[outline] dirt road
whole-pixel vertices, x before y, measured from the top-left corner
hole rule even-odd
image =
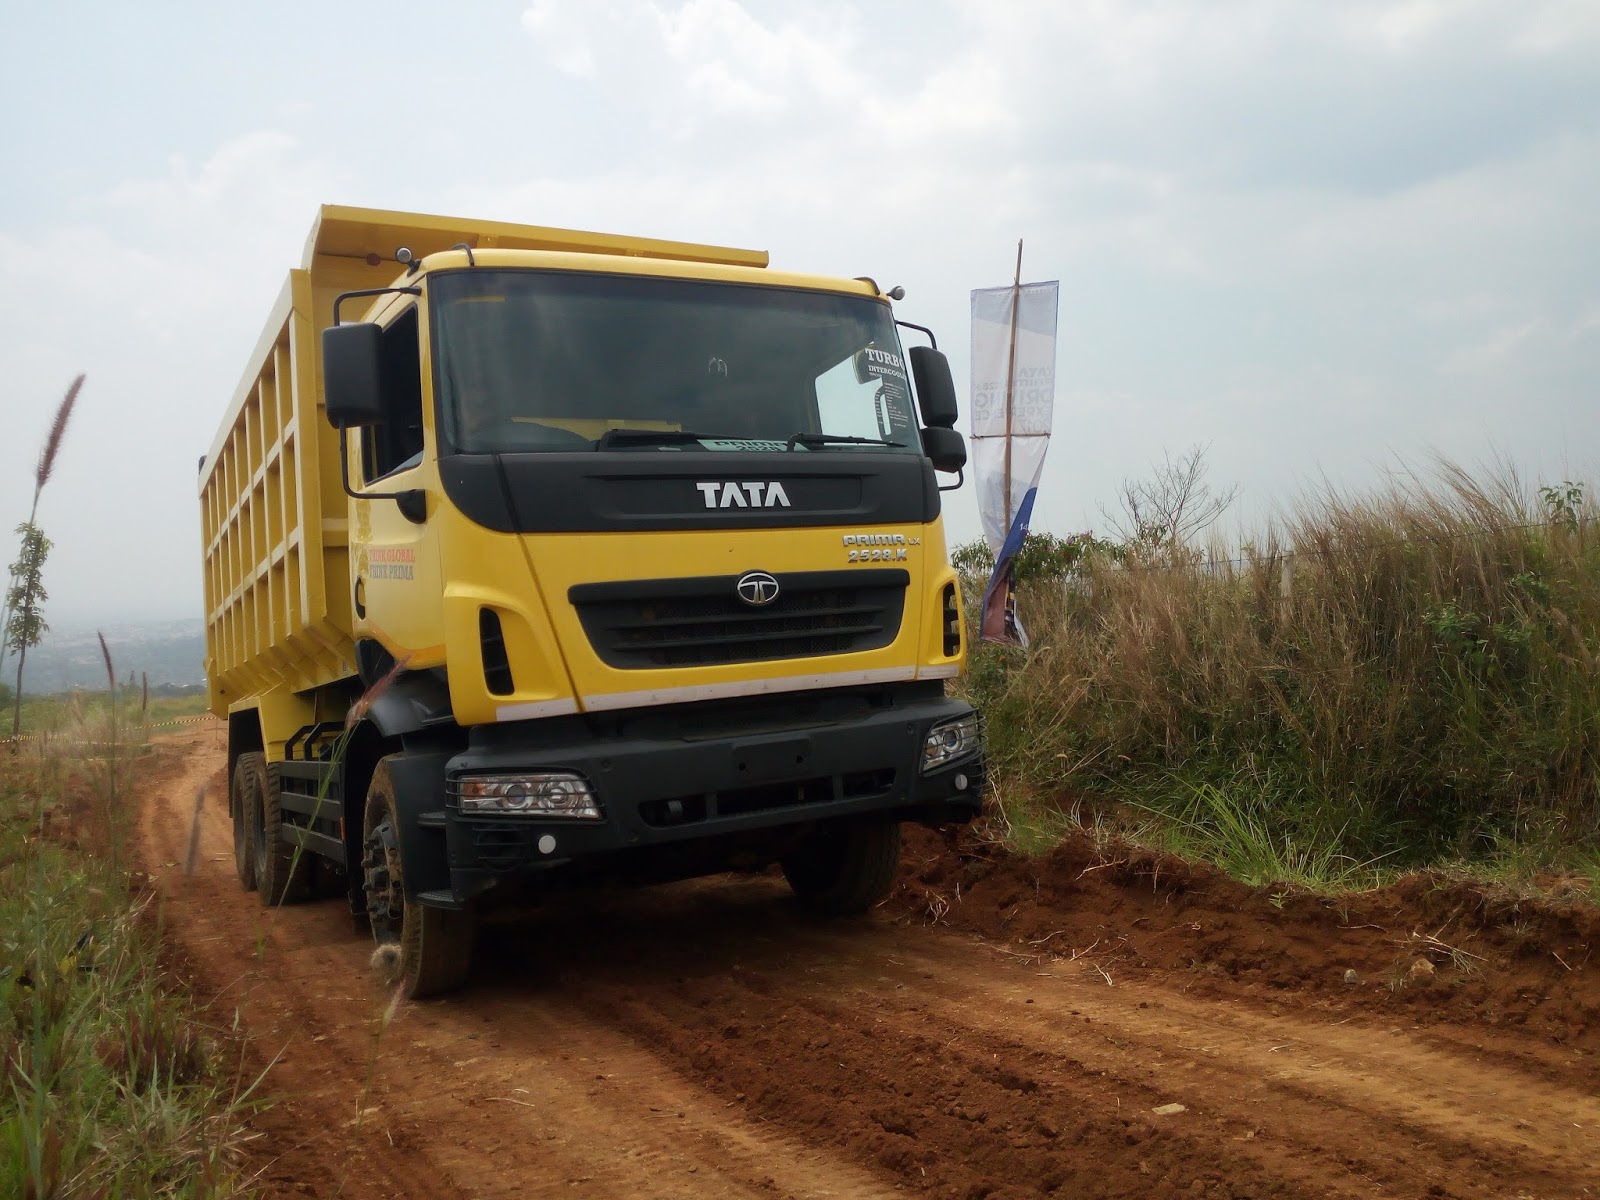
[[[914,842],[899,897],[870,919],[831,925],[798,915],[777,878],[712,881],[567,903],[485,939],[481,982],[459,998],[387,1008],[339,900],[267,912],[234,881],[219,731],[203,728],[168,739],[142,765],[142,851],[166,896],[165,916],[194,985],[219,1023],[243,1029],[250,1069],[273,1065],[264,1086],[279,1102],[257,1120],[252,1162],[269,1194],[356,1197],[965,1197],[1600,1197],[1600,965],[1587,957],[1588,925],[1547,921],[1533,932],[1539,975],[1513,953],[1500,986],[1500,941],[1386,927],[1346,910],[1326,918],[1362,980],[1346,984],[1323,936],[1283,911],[1300,901],[1236,896],[1225,884],[1138,882],[1125,861],[1083,865],[1074,883],[949,859],[932,836]],[[205,787],[196,874],[183,876],[196,789]],[[1370,978],[1400,936],[1395,968],[1430,960],[1403,980]],[[945,926],[970,906],[973,932]]]

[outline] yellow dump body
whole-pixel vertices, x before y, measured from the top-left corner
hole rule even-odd
[[[320,331],[333,323],[333,302],[341,292],[389,286],[403,273],[394,256],[402,245],[417,259],[463,244],[475,250],[526,250],[764,268],[766,252],[511,224],[324,205],[309,238],[301,267],[291,271],[200,471],[207,671],[210,707],[219,716],[248,707],[262,707],[270,756],[283,739],[276,731],[319,719],[342,720],[342,710],[317,711],[318,688],[355,675],[348,545],[348,504],[341,485],[338,435],[323,416]],[[365,302],[347,304],[344,320],[359,318]],[[270,722],[266,710],[276,705],[287,710]]]

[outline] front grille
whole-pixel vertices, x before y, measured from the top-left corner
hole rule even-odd
[[[751,606],[739,599],[736,575],[578,585],[568,590],[594,651],[608,666],[631,669],[710,665],[841,654],[881,648],[893,642],[899,631],[910,573],[899,568],[779,574],[779,596],[767,606]]]

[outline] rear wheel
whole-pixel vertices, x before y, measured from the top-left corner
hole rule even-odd
[[[254,890],[256,885],[254,824],[259,819],[253,806],[254,794],[251,788],[254,767],[247,765],[247,760],[262,757],[258,755],[245,754],[236,761],[230,784],[229,804],[232,821],[234,855],[237,875],[242,888],[247,891]]]
[[[408,901],[405,892],[404,865],[399,846],[399,824],[392,780],[386,763],[380,762],[369,785],[363,827],[363,881],[372,933],[379,945],[393,944],[399,948],[399,982],[405,997],[413,999],[455,990],[465,982],[470,972],[475,923],[471,913],[441,909]]]
[[[883,900],[891,889],[898,863],[901,841],[899,821],[887,818],[875,817],[843,821],[823,828],[801,848],[782,859],[783,872],[800,902],[808,909],[824,915],[838,916],[863,912]]]
[[[285,823],[280,801],[279,772],[276,765],[267,765],[263,754],[241,756],[240,762],[251,759],[252,786],[258,815],[255,854],[256,879],[263,905],[299,902],[312,895],[313,856],[299,847],[283,841],[279,832]]]

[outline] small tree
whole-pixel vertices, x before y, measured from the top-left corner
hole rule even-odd
[[[1123,480],[1120,498],[1120,512],[1102,511],[1118,535],[1128,546],[1183,559],[1192,541],[1219,519],[1238,496],[1238,484],[1215,490],[1206,479],[1206,446],[1197,445],[1176,459],[1167,453],[1148,481]]]
[[[42,581],[42,568],[51,547],[50,541],[35,524],[26,521],[15,529],[22,539],[19,556],[11,569],[11,583],[6,596],[6,605],[9,615],[4,632],[4,649],[17,655],[16,681],[13,702],[13,738],[19,734],[23,670],[28,649],[37,646],[48,626],[43,617],[42,606],[48,595]]]
[[[20,731],[21,684],[27,649],[36,646],[48,627],[42,617],[42,602],[48,598],[42,583],[42,565],[52,545],[36,523],[40,496],[53,471],[73,409],[86,377],[82,373],[74,379],[58,407],[36,464],[34,493],[29,518],[15,530],[23,538],[18,558],[13,565],[5,599],[4,615],[0,619],[0,664],[8,653],[16,653],[18,657],[15,694],[12,699],[14,710],[12,737]]]

